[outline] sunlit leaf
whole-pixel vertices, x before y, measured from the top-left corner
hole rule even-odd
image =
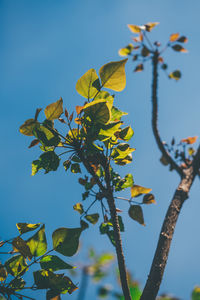
[[[90,69],[77,81],[76,88],[77,92],[84,97],[88,99],[90,99],[94,97],[100,89],[100,82],[97,74],[95,70],[94,69]]]
[[[100,264],[102,266],[104,266],[112,262],[115,258],[115,256],[111,253],[104,253],[99,256],[97,261],[99,265]]]
[[[85,216],[85,219],[92,224],[96,224],[98,222],[99,218],[99,214],[97,213],[93,214],[89,214]]]
[[[27,245],[28,245],[33,256],[36,257],[43,255],[47,250],[47,242],[45,232],[45,225],[41,225],[43,226],[31,237],[27,240]]]
[[[29,119],[25,121],[23,125],[21,125],[19,129],[20,133],[21,133],[27,136],[33,136],[33,129],[38,126],[39,126],[39,124],[36,120],[35,122],[35,119]]]
[[[5,262],[5,266],[7,270],[8,273],[14,276],[17,276],[18,274],[23,275],[28,269],[27,264],[24,257],[21,255],[15,255],[17,256],[13,256]]]
[[[125,56],[130,55],[134,47],[132,44],[128,44],[126,47],[122,48],[118,51],[118,54],[121,56]]]
[[[39,158],[39,159],[32,162],[32,176],[34,176],[40,169],[44,169],[45,170],[45,174],[51,171],[56,171],[59,165],[60,159],[56,154],[54,151],[50,151],[43,153]]]
[[[130,217],[134,220],[136,221],[140,224],[145,226],[144,220],[143,213],[141,206],[137,205],[131,205],[128,212]]]
[[[43,257],[42,258],[40,261],[40,265],[42,269],[53,271],[61,270],[66,269],[72,269],[73,267],[62,260],[58,257],[54,255],[47,255]]]
[[[123,115],[125,115],[129,114],[120,110],[114,106],[113,106],[111,110],[111,121],[120,121],[120,120]]]
[[[57,132],[51,128],[50,127],[46,128],[48,127],[41,125],[33,129],[33,133],[36,138],[41,142],[43,146],[57,146],[60,142],[60,138]]]
[[[131,188],[131,197],[137,197],[141,195],[142,194],[149,194],[147,193],[151,192],[152,189],[143,187],[138,185],[133,185]]]
[[[158,22],[148,22],[148,23],[143,26],[145,26],[145,30],[149,32],[156,26],[160,23]]]
[[[134,148],[130,148],[130,146],[129,145],[125,143],[122,143],[120,144],[115,148],[113,150],[111,154],[112,158],[115,159],[123,159],[128,155],[134,151],[136,150]]]
[[[16,225],[18,230],[20,234],[23,234],[27,232],[32,231],[36,229],[40,226],[40,223],[33,224],[25,223],[17,223]]]
[[[200,286],[196,286],[193,291],[192,294],[192,300],[200,300]]]
[[[196,141],[198,137],[199,136],[195,136],[193,137],[189,137],[181,140],[182,143],[190,144],[194,144]]]
[[[174,51],[181,52],[185,53],[189,51],[187,50],[180,45],[178,44],[176,44],[172,46],[172,48]]]
[[[122,124],[122,122],[118,121],[116,122],[109,123],[108,125],[101,126],[103,127],[100,129],[98,138],[102,141],[104,141],[112,137],[113,135],[114,137],[115,131],[116,133]]]
[[[176,70],[174,71],[169,74],[169,78],[176,79],[174,80],[179,80],[181,77],[181,72],[178,70]]]
[[[47,119],[50,120],[58,119],[63,112],[63,101],[61,97],[59,100],[53,103],[52,103],[45,108],[44,112]]]
[[[121,91],[125,88],[126,84],[125,65],[127,61],[127,59],[126,59],[119,61],[115,62],[111,62],[107,64],[106,64],[100,68],[99,72],[101,79],[101,83],[103,87],[111,89],[115,91]]]
[[[27,256],[30,261],[32,258],[32,254],[30,250],[29,246],[22,238],[18,236],[19,237],[14,238],[12,242],[13,250],[14,252],[18,252],[23,255],[22,256],[26,258]]]
[[[169,38],[170,42],[174,42],[177,41],[180,35],[179,33],[175,33],[170,35],[170,40]]]
[[[130,127],[132,126],[128,126],[126,127],[119,132],[119,138],[125,141],[129,141],[131,139],[134,134],[134,132],[132,128]]]
[[[144,204],[149,204],[156,203],[155,198],[153,194],[146,194],[145,196],[144,194],[143,201]]]
[[[191,156],[195,153],[195,149],[191,147],[189,149],[188,147],[188,152],[189,156]]]
[[[126,188],[131,187],[133,186],[133,182],[134,183],[132,174],[128,174],[118,182],[115,188],[116,191],[120,191]]]
[[[99,100],[94,100],[94,101],[85,105],[83,109],[86,116],[89,116],[93,122],[104,124],[110,123],[109,122],[111,118],[111,109],[108,102],[106,100],[102,99],[97,99]]]
[[[145,25],[141,26],[130,24],[127,25],[131,32],[135,33],[139,33],[143,30],[145,30],[145,26],[143,26]]]
[[[73,207],[73,209],[81,214],[83,214],[84,211],[83,206],[81,203],[76,203]]]
[[[82,231],[82,228],[59,228],[53,232],[52,238],[53,240],[53,246],[56,251],[66,256],[72,256],[77,252],[79,244],[79,238]]]

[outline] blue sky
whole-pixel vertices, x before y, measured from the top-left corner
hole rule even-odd
[[[36,149],[27,149],[31,139],[20,134],[18,129],[25,119],[33,117],[36,108],[45,106],[63,96],[64,104],[70,112],[76,104],[82,105],[83,100],[75,90],[76,81],[90,68],[94,68],[98,71],[102,65],[110,61],[119,60],[118,49],[128,44],[132,35],[125,24],[143,24],[150,21],[157,21],[161,23],[151,34],[152,39],[165,43],[171,33],[179,32],[190,38],[187,47],[189,54],[178,54],[170,50],[165,54],[170,70],[181,69],[183,76],[179,83],[168,80],[164,74],[160,73],[159,106],[159,128],[163,140],[170,141],[174,135],[177,141],[188,136],[198,136],[200,122],[199,113],[199,71],[200,67],[199,56],[200,49],[199,30],[199,18],[200,4],[198,0],[189,1],[157,0],[126,1],[114,0],[107,1],[77,0],[44,1],[0,0],[0,33],[1,87],[0,91],[1,99],[0,121],[1,125],[1,173],[0,188],[2,201],[0,218],[1,238],[8,238],[16,234],[15,223],[20,222],[42,222],[46,224],[48,237],[58,227],[74,227],[79,225],[79,217],[72,207],[75,203],[80,201],[82,189],[78,184],[78,176],[67,174],[61,169],[57,172],[46,175],[41,174],[31,177],[31,161],[37,158],[40,152]],[[116,103],[124,111],[129,112],[126,122],[131,124],[135,132],[132,144],[136,149],[133,163],[127,166],[126,173],[131,172],[137,184],[152,188],[157,200],[157,204],[144,208],[146,227],[140,226],[128,218],[126,202],[117,204],[122,210],[126,230],[122,237],[127,265],[143,286],[147,277],[163,218],[179,179],[174,172],[170,172],[159,163],[160,154],[155,144],[151,129],[151,104],[150,99],[151,77],[151,65],[146,65],[144,73],[133,74],[133,64],[130,60],[126,65],[127,83],[126,89],[116,95]],[[196,179],[189,198],[186,202],[179,220],[160,292],[170,292],[184,300],[188,300],[193,286],[200,283],[199,252],[200,245],[199,232],[200,223],[199,212],[199,194],[200,190],[199,179]],[[98,226],[93,226],[82,237],[80,254],[69,259],[70,263],[85,259],[88,246],[94,245],[99,252],[114,250],[105,236],[99,236]],[[95,288],[89,290],[87,299],[94,299]],[[75,295],[65,297],[76,299]],[[115,282],[110,276],[110,281]],[[124,195],[128,196],[128,191]]]

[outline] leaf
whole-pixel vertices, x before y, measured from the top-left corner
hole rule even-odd
[[[17,223],[16,225],[18,230],[20,234],[23,234],[27,232],[32,231],[38,228],[39,227],[41,223],[32,224],[26,223]]]
[[[111,154],[111,156],[114,160],[118,159],[119,161],[119,159],[123,159],[128,155],[134,151],[136,150],[134,148],[130,148],[130,146],[129,145],[125,143],[123,143],[119,144],[116,148],[114,148]]]
[[[144,226],[145,226],[143,215],[143,212],[141,206],[137,205],[131,205],[128,212],[130,217],[134,220],[136,221],[140,224]]]
[[[59,228],[53,232],[52,238],[53,240],[53,246],[55,250],[56,251],[64,255],[65,256],[72,256],[77,252],[79,244],[79,238],[82,231],[82,228]]]
[[[58,157],[54,151],[50,151],[43,153],[39,158],[39,160],[36,160],[32,162],[32,176],[34,176],[40,169],[44,169],[46,174],[51,171],[56,171],[58,167],[60,162],[60,158]]]
[[[71,164],[71,161],[69,160],[67,160],[63,162],[63,166],[64,166],[66,172],[68,170]]]
[[[104,141],[114,136],[114,135],[119,129],[122,124],[122,122],[118,121],[116,122],[108,123],[110,124],[106,125],[102,126],[102,127],[99,132],[99,137],[98,135],[99,140]]]
[[[58,119],[63,112],[63,101],[61,97],[59,100],[53,103],[52,103],[46,107],[44,111],[45,115],[48,120],[53,120]]]
[[[169,163],[165,156],[162,155],[161,159],[160,157],[160,162],[165,166],[169,165]]]
[[[97,213],[94,214],[86,215],[85,218],[87,221],[94,225],[98,222],[99,218],[99,214]]]
[[[25,282],[22,277],[21,279],[20,277],[18,278],[14,278],[11,282],[10,280],[9,286],[16,291],[19,290],[23,289],[26,283]]]
[[[48,129],[46,126],[41,125],[34,128],[33,133],[36,138],[41,142],[43,146],[57,146],[60,142],[61,139],[60,138],[57,132],[49,127]]]
[[[38,126],[39,126],[39,124],[36,120],[35,122],[35,119],[29,119],[25,121],[23,125],[21,125],[19,129],[20,133],[21,133],[27,136],[33,136],[33,129]]]
[[[168,65],[164,63],[164,65],[163,63],[161,67],[164,71],[165,70],[168,68]]]
[[[44,255],[47,250],[47,244],[45,232],[45,225],[42,225],[42,226],[32,237],[27,240],[27,245],[28,245],[33,256],[36,257],[43,255]]]
[[[61,300],[60,293],[60,291],[54,290],[48,290],[46,294],[46,300]]]
[[[82,111],[84,106],[76,106],[76,112],[78,116]]]
[[[174,51],[186,53],[189,51],[187,50],[180,45],[178,44],[176,44],[172,46],[172,48]]]
[[[71,164],[71,172],[76,174],[77,173],[81,173],[80,165],[77,163],[73,163],[75,164]]]
[[[128,174],[125,176],[126,177],[122,179],[116,184],[115,191],[120,191],[126,188],[131,187],[133,186],[133,182],[134,183],[132,174]]]
[[[5,266],[7,270],[8,273],[15,277],[20,274],[21,275],[22,275],[28,270],[27,265],[27,264],[24,257],[21,255],[15,255],[17,256],[13,256],[5,262]]]
[[[150,50],[145,46],[144,45],[141,51],[141,55],[144,57],[145,57],[149,56],[150,52]]]
[[[118,54],[121,56],[125,56],[130,55],[134,47],[131,43],[126,46],[127,47],[121,48],[118,52]]]
[[[135,33],[139,33],[143,30],[145,30],[145,26],[143,26],[145,25],[141,26],[130,24],[127,25],[131,32]]]
[[[88,99],[90,99],[92,98],[97,94],[100,89],[100,82],[97,74],[95,70],[94,69],[90,69],[77,81],[76,88],[77,92],[82,96]]]
[[[142,293],[137,283],[136,284],[132,284],[130,288],[130,292],[132,299],[136,300],[140,300],[140,298],[142,294]]]
[[[156,26],[160,23],[158,22],[150,22],[144,25],[145,26],[145,30],[149,32]]]
[[[41,142],[37,139],[34,139],[28,147],[29,149],[35,146]]]
[[[94,100],[94,101],[85,105],[83,109],[85,114],[85,116],[89,116],[93,122],[98,123],[104,124],[108,124],[111,118],[111,109],[108,102],[106,100],[102,99],[97,99],[99,100]]]
[[[125,115],[129,114],[120,110],[114,106],[112,106],[111,113],[111,121],[120,121],[120,120],[123,115]]]
[[[131,188],[131,197],[137,197],[141,195],[142,194],[147,194],[153,189],[143,187],[138,185],[133,185]]]
[[[144,194],[143,201],[144,204],[149,204],[156,203],[155,198],[153,194],[146,194],[145,196]]]
[[[181,142],[183,143],[190,144],[194,144],[196,141],[198,137],[199,136],[195,136],[193,137],[189,137],[185,139],[182,139]]]
[[[78,289],[77,288],[73,283],[69,277],[65,276],[62,275],[64,274],[56,274],[50,271],[44,270],[38,270],[40,271],[33,272],[35,285],[36,285],[38,289],[51,289],[55,291],[59,291],[61,293],[67,293],[67,291],[70,295],[74,290]]]
[[[180,35],[179,33],[175,33],[170,35],[170,40],[169,38],[170,42],[174,42],[177,41]]]
[[[73,209],[81,214],[85,213],[84,212],[83,205],[80,203],[76,203],[73,207]]]
[[[122,159],[118,159],[118,158],[114,160],[115,164],[120,165],[122,166],[132,162],[132,154],[131,153],[127,155],[127,156]]]
[[[138,64],[134,70],[134,72],[140,72],[144,70],[143,64],[139,64],[139,66]]]
[[[106,64],[100,68],[99,72],[101,80],[102,87],[108,88],[118,92],[123,90],[125,88],[126,84],[125,65],[127,61],[127,59],[126,59],[119,61],[115,62],[111,62],[107,64]]]
[[[42,269],[53,271],[61,270],[66,269],[73,269],[74,267],[68,264],[55,255],[45,255],[40,261],[40,265]]]
[[[184,36],[181,36],[177,41],[181,43],[185,43],[188,42],[188,38]]]
[[[98,264],[100,264],[102,266],[108,265],[110,263],[115,259],[115,256],[111,253],[105,253],[101,254],[98,258],[98,262],[97,260]]]
[[[119,132],[119,138],[125,141],[129,141],[131,139],[134,134],[134,132],[132,128],[130,127],[132,126],[128,126],[126,127]]]
[[[27,256],[30,261],[32,258],[32,254],[28,245],[22,238],[18,236],[19,237],[14,238],[12,242],[13,250],[15,252],[19,252],[25,259]]]
[[[192,294],[192,300],[200,300],[200,287],[198,286],[196,286],[193,291]]]
[[[191,156],[195,153],[195,149],[191,147],[189,149],[188,147],[188,152],[189,156]]]
[[[181,77],[181,72],[179,70],[175,70],[175,71],[170,73],[169,76],[169,78],[176,79],[174,80],[179,80]]]
[[[1,263],[0,264],[0,282],[4,281],[7,277],[7,271]]]

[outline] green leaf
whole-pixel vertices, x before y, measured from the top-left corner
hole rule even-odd
[[[108,265],[110,263],[115,259],[115,256],[111,253],[104,253],[100,255],[97,261],[97,263],[101,265],[102,266]]]
[[[156,203],[155,198],[153,194],[146,194],[145,196],[144,194],[143,201],[144,204],[149,204]]]
[[[36,285],[38,289],[48,289],[48,288],[52,290],[58,291],[61,293],[67,293],[67,291],[70,295],[74,290],[78,289],[77,288],[73,283],[69,277],[65,276],[62,275],[64,274],[54,274],[53,272],[46,270],[38,270],[40,271],[33,272],[35,285]]]
[[[126,127],[119,132],[119,138],[125,141],[129,141],[131,139],[134,134],[134,132],[132,128],[130,127],[132,126],[128,126]]]
[[[27,264],[24,257],[21,255],[17,255],[12,257],[5,262],[5,266],[7,270],[8,273],[15,277],[19,274],[22,275],[28,270],[27,265]]]
[[[102,127],[99,132],[99,140],[104,141],[114,136],[114,135],[119,129],[122,124],[122,122],[118,121],[116,122],[108,123],[110,124],[106,125],[102,126]]]
[[[112,113],[111,120],[112,121],[120,121],[122,116],[124,115],[128,115],[129,114],[120,110],[114,106],[113,106],[111,110],[111,115]]]
[[[143,187],[138,185],[133,185],[131,188],[131,197],[137,197],[141,195],[142,194],[149,194],[147,193],[151,192],[152,189]]]
[[[81,214],[83,214],[84,211],[83,206],[81,203],[76,203],[73,207],[73,209]]]
[[[144,226],[145,226],[144,220],[143,213],[141,206],[137,205],[131,205],[128,212],[130,217],[134,220],[138,222],[140,224]]]
[[[116,159],[120,160],[118,159],[123,159],[132,152],[136,150],[134,148],[130,148],[128,144],[124,143],[122,143],[120,144],[115,148],[113,150],[111,155],[114,160]]]
[[[73,163],[75,164],[71,164],[71,172],[74,173],[81,173],[80,165],[77,163]]]
[[[120,191],[126,188],[132,187],[134,182],[133,179],[133,178],[132,174],[127,174],[125,177],[125,178],[119,180],[116,185],[115,187],[115,191]]]
[[[125,231],[124,226],[124,224],[121,216],[118,215],[118,220],[121,233],[122,232],[124,232]]]
[[[94,97],[100,89],[100,82],[97,74],[95,70],[94,69],[90,69],[77,81],[76,88],[77,92],[82,96],[88,99],[90,99]]]
[[[25,121],[23,125],[21,125],[19,129],[20,133],[21,133],[27,136],[33,136],[33,129],[37,127],[38,125],[39,127],[39,123],[34,119],[29,119]]]
[[[24,282],[23,278],[14,278],[11,282],[10,280],[9,286],[16,291],[23,289],[25,285],[25,280]]]
[[[56,251],[66,256],[72,256],[77,252],[79,244],[79,238],[82,231],[82,228],[59,228],[53,232],[52,238],[53,240],[53,246],[55,250]]]
[[[57,132],[49,127],[49,129],[42,125],[38,126],[33,130],[33,132],[34,136],[40,141],[42,145],[47,147],[50,146],[57,146],[60,142],[61,139],[60,138]]]
[[[106,64],[100,68],[99,72],[101,80],[101,83],[103,87],[111,89],[115,91],[121,91],[125,88],[126,84],[125,65],[127,61],[127,59],[126,59],[124,60],[123,60],[115,62],[111,62],[107,64]]]
[[[42,269],[53,271],[61,270],[66,269],[73,269],[74,267],[68,264],[62,260],[58,257],[54,255],[46,255],[48,256],[44,256],[40,261],[40,265]]]
[[[63,101],[61,97],[59,100],[53,103],[52,103],[45,108],[44,112],[47,119],[50,120],[58,119],[63,112]]]
[[[119,55],[121,56],[125,56],[130,55],[134,47],[133,44],[129,43],[131,44],[129,44],[125,47],[120,49],[118,52]]]
[[[60,291],[54,290],[48,290],[46,294],[46,300],[61,300],[60,293]]]
[[[85,116],[89,116],[92,121],[96,123],[104,124],[108,124],[111,118],[111,108],[109,104],[106,100],[102,99],[97,99],[99,100],[95,100],[90,103],[86,104],[83,109],[85,114]]]
[[[196,286],[193,291],[192,294],[192,300],[200,300],[200,286]]]
[[[36,229],[40,226],[40,223],[33,224],[25,223],[17,223],[16,225],[18,230],[20,234],[23,234],[27,232],[32,231]]]
[[[112,104],[113,104],[114,99],[114,95],[110,95],[110,93],[106,91],[100,91],[95,98],[95,100],[102,99],[103,99]]]
[[[45,225],[42,225],[42,226],[32,237],[27,240],[27,245],[28,245],[33,256],[36,257],[43,255],[47,250],[47,244],[45,232]]]
[[[139,284],[133,284],[130,288],[130,292],[132,299],[136,300],[140,300],[141,295],[142,293],[138,285]]]
[[[22,238],[18,236],[19,237],[14,238],[12,242],[12,244],[14,252],[18,252],[25,258],[29,257],[28,258],[30,261],[32,258],[32,254],[28,245]]]
[[[86,214],[85,219],[92,224],[96,224],[97,223],[99,218],[99,214],[97,213],[93,214],[87,215]]]
[[[51,171],[56,171],[59,165],[60,159],[56,154],[54,151],[50,151],[43,153],[39,158],[39,159],[32,162],[32,176],[34,176],[40,169],[44,169],[45,170],[45,174]]]
[[[175,70],[177,71],[172,72],[169,74],[169,78],[176,79],[174,80],[179,80],[181,77],[181,72],[179,70]]]

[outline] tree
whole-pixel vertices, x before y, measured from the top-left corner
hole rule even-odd
[[[158,147],[162,156],[160,160],[163,165],[169,165],[170,171],[174,170],[180,177],[180,182],[175,192],[163,222],[157,246],[148,278],[141,297],[141,300],[154,300],[156,297],[161,283],[167,260],[173,235],[181,209],[186,199],[188,199],[190,190],[196,176],[199,176],[200,162],[200,147],[199,145],[196,151],[191,145],[195,143],[198,137],[189,137],[181,140],[176,146],[174,137],[170,144],[165,143],[160,136],[158,128],[158,81],[159,69],[166,71],[168,67],[161,55],[169,48],[172,48],[174,51],[184,53],[188,51],[181,45],[187,42],[187,37],[182,36],[178,33],[171,34],[169,40],[164,48],[162,48],[160,43],[156,41],[152,44],[147,35],[158,23],[148,23],[142,26],[134,25],[128,25],[131,32],[138,35],[133,39],[137,46],[130,44],[124,48],[120,49],[119,53],[121,56],[125,56],[129,55],[133,57],[133,61],[141,61],[135,68],[134,72],[141,72],[144,68],[144,63],[149,59],[152,63],[152,92],[151,96],[152,104],[152,130]],[[167,75],[171,79],[178,80],[181,78],[181,74],[180,70],[176,70]]]

